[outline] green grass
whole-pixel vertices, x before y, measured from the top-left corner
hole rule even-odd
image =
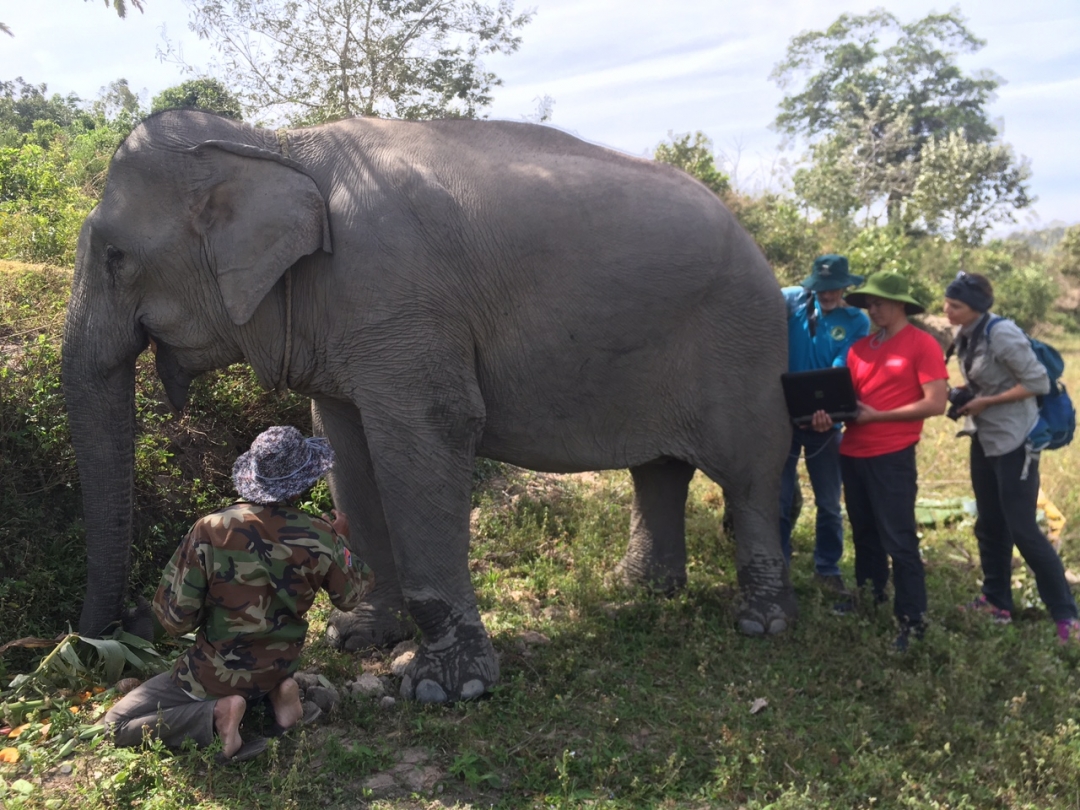
[[[624,550],[632,486],[625,471],[558,478],[485,465],[478,469],[471,570],[485,621],[501,658],[502,679],[490,697],[467,705],[423,706],[399,701],[390,709],[347,695],[333,717],[303,735],[276,741],[267,757],[224,769],[207,752],[117,751],[104,741],[81,744],[67,761],[74,771],[63,776],[54,752],[32,743],[22,744],[20,763],[0,766],[6,784],[22,778],[31,790],[25,798],[8,787],[7,806],[39,808],[282,808],[575,807],[620,808],[1074,808],[1080,805],[1080,649],[1060,649],[1023,568],[1017,571],[1020,599],[1030,606],[1011,627],[999,627],[955,609],[977,592],[978,575],[970,526],[929,528],[923,537],[932,623],[926,639],[904,656],[892,653],[892,610],[866,608],[838,618],[812,579],[812,509],[806,508],[795,530],[792,575],[800,604],[800,621],[786,636],[767,640],[742,638],[732,627],[737,599],[732,543],[719,533],[724,501],[717,487],[699,475],[693,480],[688,508],[689,584],[676,598],[664,599],[607,586],[604,579]],[[919,450],[922,496],[966,497],[966,441],[954,438],[955,424],[941,418],[930,422]],[[1080,568],[1075,531],[1080,525],[1080,448],[1078,444],[1043,456],[1043,487],[1069,519],[1062,552],[1067,564]],[[321,642],[327,604],[318,602],[305,661],[339,685],[363,671],[389,674],[387,651],[344,654]],[[1065,353],[1072,390],[1080,391],[1080,339],[1054,340]],[[366,787],[371,778],[397,770],[398,780],[388,793]],[[82,710],[87,723],[114,697],[108,691]],[[750,707],[761,698],[768,705],[754,714]],[[851,580],[850,548],[843,565]]]

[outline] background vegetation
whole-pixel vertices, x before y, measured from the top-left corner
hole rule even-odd
[[[977,590],[977,555],[967,522],[925,527],[932,625],[928,638],[905,657],[892,654],[889,610],[837,617],[812,581],[812,511],[796,526],[793,574],[802,614],[793,634],[766,642],[742,638],[732,628],[736,589],[731,541],[720,533],[723,493],[699,475],[688,506],[689,587],[672,600],[612,588],[603,581],[624,549],[632,487],[624,471],[565,477],[538,475],[482,461],[477,466],[471,569],[486,624],[502,659],[503,678],[491,700],[451,707],[392,706],[348,694],[324,726],[279,742],[263,761],[223,773],[206,754],[115,750],[88,732],[117,692],[73,691],[116,681],[105,660],[69,669],[67,687],[50,681],[38,706],[22,705],[17,719],[52,723],[70,746],[40,724],[0,753],[0,804],[34,807],[309,807],[473,805],[556,807],[831,807],[1074,808],[1080,795],[1079,650],[1058,648],[1026,568],[1015,569],[1021,619],[1002,629],[955,610]],[[511,6],[446,0],[428,27],[416,23],[424,2],[353,0],[281,2],[188,2],[202,34],[222,45],[223,65],[194,70],[191,79],[143,103],[120,78],[93,100],[59,96],[20,78],[0,82],[0,259],[0,368],[0,641],[61,634],[77,612],[86,580],[79,493],[59,383],[60,332],[79,226],[103,191],[110,154],[145,113],[173,107],[197,107],[251,122],[302,124],[356,114],[481,116],[499,79],[482,66],[485,53],[515,50],[529,18]],[[1029,328],[1053,332],[1068,361],[1065,381],[1080,391],[1080,225],[986,239],[1032,203],[1029,166],[1001,140],[987,110],[999,77],[961,72],[955,58],[982,45],[956,10],[905,23],[882,11],[840,17],[829,29],[799,35],[773,73],[786,92],[775,128],[806,151],[774,191],[750,192],[733,180],[736,168],[702,132],[671,134],[654,156],[688,171],[723,199],[758,242],[783,284],[797,283],[820,252],[845,252],[857,273],[896,269],[932,305],[959,269],[983,271],[995,282],[999,311]],[[306,401],[262,393],[244,366],[198,379],[182,417],[169,413],[150,361],[140,362],[137,383],[136,512],[131,596],[152,594],[162,566],[193,518],[231,499],[228,471],[235,456],[269,423],[310,424]],[[932,420],[919,450],[922,492],[935,500],[970,498],[962,446],[945,420]],[[1043,457],[1044,488],[1069,521],[1062,552],[1067,564],[1080,565],[1074,546],[1080,513],[1080,450],[1072,447]],[[341,655],[314,641],[305,664],[339,686],[362,671],[388,677],[392,658],[385,650]],[[18,648],[0,652],[0,687],[31,667],[37,656]],[[258,50],[267,37],[289,43],[286,51]],[[327,606],[319,603],[312,639],[318,639]],[[373,14],[379,25],[358,28],[357,14]],[[331,28],[351,35],[330,43]],[[281,67],[267,79],[267,58]]]

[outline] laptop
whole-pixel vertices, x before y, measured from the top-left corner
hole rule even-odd
[[[830,368],[782,374],[781,379],[787,406],[793,423],[798,426],[810,425],[814,412],[822,409],[836,422],[854,419],[857,415],[857,402],[849,369],[845,367],[830,367]]]

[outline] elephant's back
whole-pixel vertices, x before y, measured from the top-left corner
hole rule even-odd
[[[368,184],[383,188],[390,207],[405,207],[417,223],[437,224],[441,236],[483,242],[479,254],[490,253],[492,243],[512,252],[525,266],[533,256],[550,271],[550,258],[559,256],[564,266],[589,265],[597,271],[609,266],[627,273],[660,262],[673,274],[683,265],[692,265],[695,279],[712,284],[708,268],[736,260],[767,289],[775,287],[773,275],[756,245],[720,199],[701,183],[673,166],[631,156],[585,141],[551,127],[525,123],[464,120],[413,122],[360,119],[348,123],[365,141],[364,162],[371,162]],[[459,255],[475,256],[474,245],[460,244]]]
[[[508,313],[509,322],[489,316],[472,328],[477,333],[531,328],[538,302],[557,302],[565,318],[588,323],[597,303],[631,321],[645,319],[659,328],[685,324],[688,315],[721,322],[727,314],[750,308],[762,312],[762,331],[783,331],[783,306],[774,274],[756,244],[713,192],[678,168],[614,152],[549,127],[522,123],[462,120],[414,122],[356,119],[331,125],[359,145],[351,178],[338,184],[330,216],[362,196],[371,227],[354,229],[366,242],[353,250],[379,262],[384,273],[422,274],[421,284],[404,283],[403,289],[429,288],[433,263],[439,275],[438,295],[460,293],[473,299],[472,311]]]

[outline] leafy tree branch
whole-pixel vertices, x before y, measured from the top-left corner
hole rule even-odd
[[[701,131],[676,135],[669,131],[668,140],[657,145],[654,151],[654,160],[678,167],[700,181],[718,195],[722,195],[730,191],[731,187],[729,177],[716,167],[716,160],[713,150],[713,142]]]
[[[502,82],[482,65],[485,55],[516,52],[522,40],[518,32],[531,20],[531,12],[515,14],[511,0],[499,0],[493,6],[479,0],[185,0],[191,12],[189,29],[215,46],[220,56],[211,71],[226,77],[246,111],[260,121],[308,124],[358,115],[410,118],[475,117],[491,102],[491,90]],[[167,42],[162,57],[184,63],[177,49]]]

